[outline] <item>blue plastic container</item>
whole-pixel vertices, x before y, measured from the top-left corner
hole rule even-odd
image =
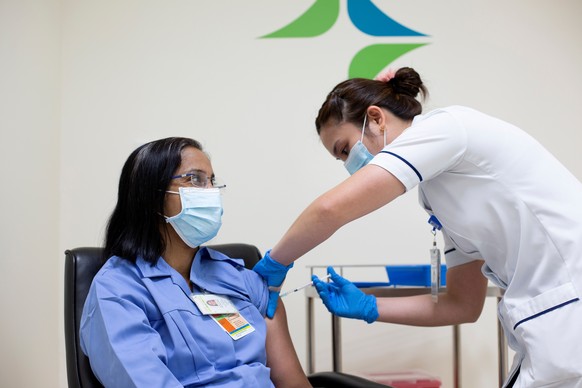
[[[389,265],[385,267],[386,269],[390,286],[410,286],[431,287],[431,269],[429,264],[424,265]],[[442,264],[441,267],[441,286],[446,286],[446,265]]]

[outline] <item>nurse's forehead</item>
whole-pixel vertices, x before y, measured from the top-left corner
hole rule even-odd
[[[320,138],[322,142],[328,151],[333,152],[333,146],[338,142],[352,136],[359,134],[357,128],[354,124],[345,122],[340,124],[322,126],[320,132]]]

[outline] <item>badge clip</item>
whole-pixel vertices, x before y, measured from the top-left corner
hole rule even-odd
[[[436,241],[436,231],[442,229],[442,225],[436,216],[431,215],[428,222],[433,228],[431,232],[433,235],[433,242],[432,247],[430,250],[431,276],[431,296],[434,303],[438,303],[438,297],[439,289],[441,282],[441,260],[440,249],[438,249]]]

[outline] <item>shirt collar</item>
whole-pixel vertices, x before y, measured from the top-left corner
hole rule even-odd
[[[218,251],[201,246],[194,259],[191,271],[190,278],[193,283],[200,288],[208,292],[248,299],[249,297],[241,272],[244,271],[244,260],[237,258],[231,258]]]
[[[137,266],[141,272],[143,277],[150,278],[157,277],[172,276],[172,268],[161,256],[154,265],[146,261],[142,257],[138,257],[136,261]]]
[[[240,258],[231,258],[218,251],[204,247],[200,247],[194,258],[190,274],[190,280],[198,287],[208,292],[223,295],[233,296],[239,298],[249,298],[248,292],[244,283],[243,278],[240,273],[244,270],[244,260]],[[161,257],[157,260],[156,264],[153,265],[139,256],[136,261],[137,266],[145,278],[164,277],[173,277],[173,275],[179,276],[175,270]]]

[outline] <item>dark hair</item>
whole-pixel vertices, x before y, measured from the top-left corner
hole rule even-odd
[[[104,254],[106,258],[115,255],[133,262],[140,257],[154,265],[165,249],[165,244],[160,227],[163,217],[165,190],[169,185],[172,176],[181,164],[181,153],[184,148],[189,146],[203,151],[201,144],[193,139],[177,137],[171,137],[150,142],[141,146],[132,152],[123,166],[119,182],[117,204],[107,224]]]
[[[358,125],[362,125],[368,106],[375,105],[388,110],[398,117],[404,120],[410,120],[422,112],[422,105],[416,98],[420,93],[424,99],[429,94],[417,72],[411,68],[406,67],[398,69],[393,78],[386,82],[382,81],[359,78],[355,78],[344,81],[335,86],[322,105],[315,121],[317,133],[320,134],[321,127],[332,120],[336,123],[350,122]]]

